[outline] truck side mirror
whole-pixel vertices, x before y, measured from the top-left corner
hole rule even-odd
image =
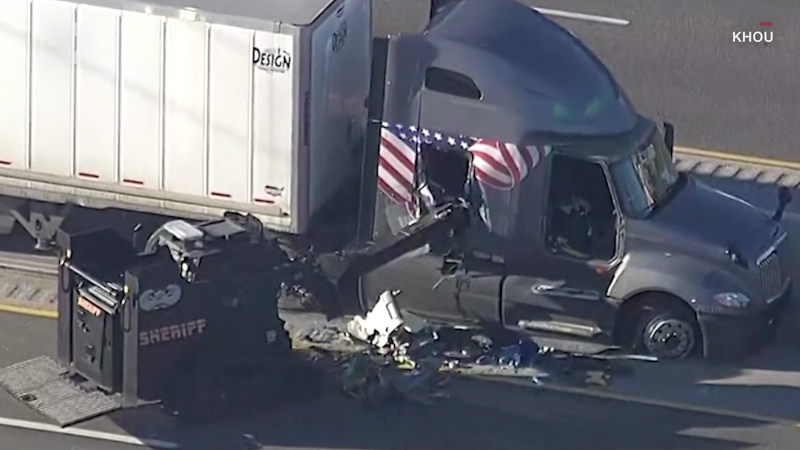
[[[139,242],[140,232],[142,227],[142,223],[138,223],[133,227],[132,231],[131,244],[134,249],[134,251],[138,252],[139,250]]]
[[[792,200],[792,194],[789,188],[785,186],[781,186],[778,190],[778,207],[773,217],[774,221],[780,221],[786,207]]]
[[[784,207],[788,205],[792,200],[792,194],[789,188],[785,186],[781,186],[778,191],[779,197],[779,204]]]
[[[674,154],[674,125],[668,122],[664,122],[663,127],[664,125],[664,142],[671,156]]]
[[[446,6],[453,0],[430,0],[429,21],[432,21],[437,14]]]

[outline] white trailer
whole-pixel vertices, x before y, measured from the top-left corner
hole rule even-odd
[[[0,49],[3,61],[0,73],[0,189],[6,222],[17,220],[38,238],[50,238],[65,214],[51,205],[77,204],[94,208],[117,208],[186,217],[215,216],[229,210],[253,214],[274,230],[303,234],[312,215],[329,202],[348,176],[359,171],[358,149],[367,129],[366,104],[370,86],[371,0],[155,0],[145,3],[122,0],[0,0]]]

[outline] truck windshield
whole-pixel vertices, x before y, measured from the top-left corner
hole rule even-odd
[[[612,177],[623,209],[625,213],[634,217],[642,218],[669,199],[675,186],[679,180],[679,176],[673,164],[671,156],[661,138],[660,133],[655,132],[648,143],[641,149],[627,158],[617,162],[611,166]]]

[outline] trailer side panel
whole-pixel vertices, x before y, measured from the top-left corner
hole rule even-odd
[[[5,54],[0,86],[0,196],[12,197],[11,206],[20,199],[57,203],[73,202],[94,208],[113,207],[174,215],[205,216],[229,210],[255,214],[273,229],[295,233],[305,233],[309,218],[328,201],[344,180],[335,167],[346,167],[352,139],[364,125],[363,105],[368,67],[358,62],[369,59],[368,48],[359,48],[353,69],[364,74],[336,69],[325,77],[332,89],[309,89],[311,42],[306,37],[334,14],[346,0],[319,0],[302,12],[312,23],[291,24],[269,19],[266,11],[259,16],[237,16],[237,9],[213,3],[214,13],[173,7],[167,0],[151,6],[122,0],[89,0],[78,2],[51,0],[1,0],[0,5],[0,43]],[[309,95],[332,102],[312,124],[308,120],[305,102]],[[323,127],[316,149],[301,134]],[[360,11],[369,8],[369,0],[349,0]],[[369,41],[369,32],[358,25],[359,41]]]

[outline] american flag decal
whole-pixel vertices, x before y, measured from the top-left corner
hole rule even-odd
[[[407,143],[417,136],[408,136],[408,130],[403,131],[402,127],[396,127],[393,131],[385,123],[381,131],[381,140],[378,171],[378,186],[381,191],[398,203],[410,203],[412,199],[411,194],[413,190],[416,159],[416,145],[411,146]]]
[[[529,146],[520,147],[516,145],[504,143],[494,140],[479,139],[467,149],[473,154],[473,161],[476,178],[483,183],[500,190],[507,190],[511,189],[521,182],[538,163],[544,157],[551,151],[548,146],[541,147]]]
[[[383,193],[399,203],[411,203],[418,142],[433,143],[440,147],[460,148],[473,154],[473,160],[475,175],[479,182],[496,189],[510,190],[521,182],[551,150],[551,146],[520,146],[487,139],[478,139],[461,135],[448,135],[423,128],[409,127],[384,122],[382,127],[378,174],[378,186]]]

